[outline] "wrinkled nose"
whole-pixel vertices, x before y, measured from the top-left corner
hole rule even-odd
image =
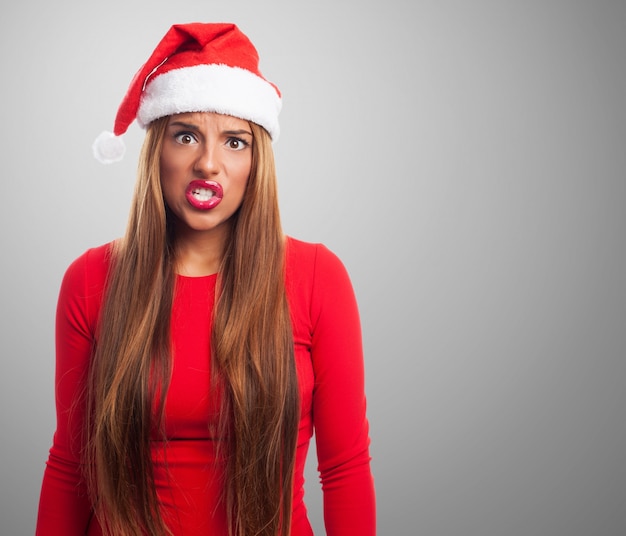
[[[200,176],[209,176],[217,174],[219,172],[220,164],[219,150],[215,145],[206,143],[202,148],[194,165],[194,171]]]

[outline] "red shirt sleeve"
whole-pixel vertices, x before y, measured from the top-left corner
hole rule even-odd
[[[80,459],[81,438],[84,416],[83,391],[94,338],[95,316],[100,304],[105,274],[104,262],[90,262],[89,257],[96,254],[91,250],[73,262],[67,270],[63,279],[57,304],[56,323],[56,361],[55,394],[57,425],[44,474],[40,498],[36,534],[42,536],[57,535],[71,536],[84,534],[91,515],[91,509],[82,475]],[[96,251],[102,256],[103,250]]]
[[[347,271],[339,259],[324,246],[317,246],[311,302],[312,338],[312,356],[315,379],[313,398],[313,414],[319,469],[323,492],[325,524],[328,536],[373,536],[376,532],[375,494],[370,466],[369,440],[369,428],[366,416],[366,401],[364,387],[364,367],[360,319],[355,296]]]

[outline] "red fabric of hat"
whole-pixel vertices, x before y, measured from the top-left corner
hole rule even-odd
[[[124,147],[121,137],[136,118],[142,128],[157,118],[178,113],[201,111],[209,111],[231,115],[257,123],[268,131],[274,141],[279,135],[278,115],[282,104],[280,92],[276,86],[264,78],[259,69],[259,59],[257,51],[250,41],[233,23],[191,23],[172,26],[159,43],[148,60],[135,75],[118,110],[114,125],[113,133],[104,132],[96,140],[93,147],[95,157],[103,163],[110,163],[123,158]]]

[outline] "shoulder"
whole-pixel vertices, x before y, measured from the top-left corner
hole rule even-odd
[[[294,272],[311,277],[315,277],[327,273],[338,272],[344,272],[345,268],[342,262],[336,254],[323,244],[317,243],[305,242],[288,236],[286,240],[286,268],[288,273]]]
[[[107,277],[114,243],[110,242],[87,250],[80,255],[68,266],[63,279],[63,287],[66,291],[71,289],[76,292],[91,294],[95,292],[101,291],[105,284]]]
[[[304,242],[291,237],[287,237],[286,250],[286,279],[288,288],[292,294],[296,294],[312,304],[321,301],[333,300],[337,296],[346,292],[351,295],[353,291],[349,275],[344,264],[336,254],[323,244]]]
[[[57,304],[57,328],[64,338],[70,337],[76,334],[89,340],[93,337],[108,275],[113,243],[86,250],[70,264],[65,273],[62,281]]]
[[[97,270],[100,269],[106,269],[109,264],[114,245],[114,242],[110,242],[96,247],[90,248],[85,251],[74,260],[70,266],[82,266]]]
[[[291,310],[295,336],[307,334],[314,345],[319,349],[321,344],[338,339],[348,340],[347,333],[352,334],[357,341],[360,336],[360,321],[356,297],[348,271],[338,256],[323,244],[303,242],[289,237],[286,248],[286,288]]]

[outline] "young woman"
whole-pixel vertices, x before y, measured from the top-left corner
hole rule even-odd
[[[305,243],[283,235],[279,217],[271,140],[278,136],[279,90],[258,72],[258,54],[248,39],[232,24],[191,24],[173,26],[135,77],[119,109],[113,134],[102,136],[93,147],[97,158],[106,162],[121,157],[121,136],[135,119],[147,129],[127,231],[122,239],[87,251],[68,267],[58,300],[56,338],[57,365],[56,384],[57,427],[43,480],[37,528],[38,535],[170,535],[303,536],[312,534],[303,499],[303,474],[309,442],[315,429],[327,535],[375,535],[375,505],[364,394],[364,376],[359,317],[351,284],[342,263],[325,246]]]

